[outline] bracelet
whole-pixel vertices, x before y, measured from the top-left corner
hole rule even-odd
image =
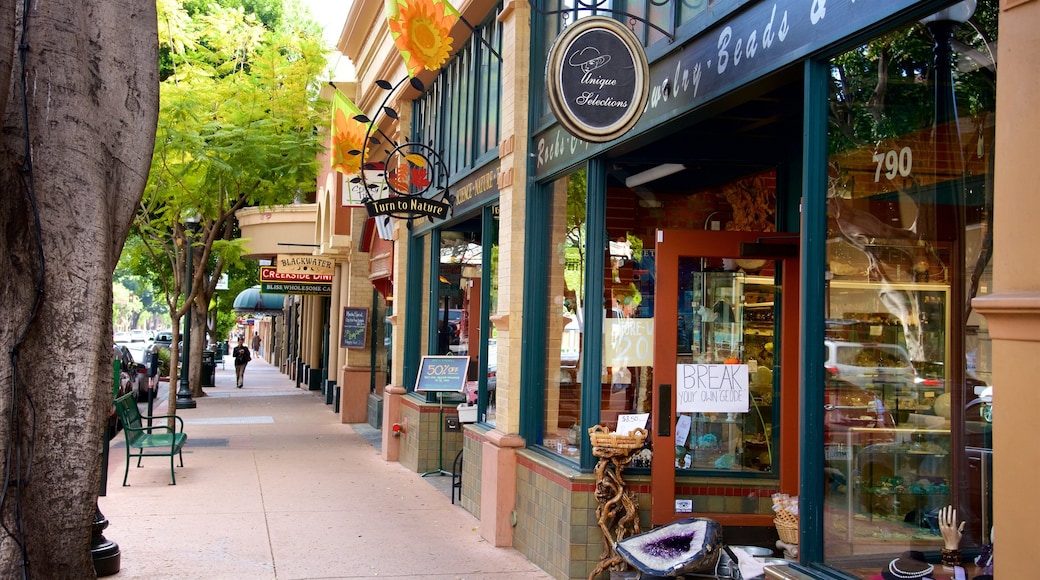
[[[949,566],[956,566],[961,564],[962,562],[961,550],[957,549],[949,549],[943,548],[941,551],[941,564]]]

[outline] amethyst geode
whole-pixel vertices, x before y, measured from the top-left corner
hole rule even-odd
[[[722,526],[716,521],[706,518],[686,518],[622,540],[616,544],[616,551],[624,560],[644,574],[672,577],[688,573],[703,573],[714,572],[723,544]]]

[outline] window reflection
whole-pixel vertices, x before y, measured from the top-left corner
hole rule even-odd
[[[970,310],[970,300],[991,290],[989,255],[991,244],[994,72],[986,44],[973,27],[958,28],[955,46],[972,48],[971,67],[933,66],[932,47],[944,40],[925,25],[916,24],[833,58],[830,131],[825,364],[825,452],[828,495],[824,520],[825,556],[830,564],[861,577],[877,573],[879,566],[908,549],[938,551],[942,546],[937,510],[952,504],[966,524],[960,548],[971,551],[990,537],[992,505],[991,416],[982,412],[991,405],[990,346],[985,320]],[[980,2],[979,22],[992,23],[991,38],[996,36],[996,3]]]
[[[546,319],[546,355],[545,410],[542,443],[548,450],[574,459],[578,459],[581,442],[581,397],[585,300],[586,226],[585,204],[586,188],[586,173],[584,169],[555,181],[548,195],[547,203],[551,204],[550,220],[551,252],[548,282],[549,302]]]

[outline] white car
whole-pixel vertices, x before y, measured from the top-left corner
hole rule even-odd
[[[905,348],[899,345],[883,343],[867,343],[838,341],[827,339],[825,343],[826,352],[825,365],[832,377],[841,379],[863,388],[891,385],[913,385],[916,373]]]

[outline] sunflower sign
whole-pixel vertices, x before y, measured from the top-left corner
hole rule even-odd
[[[345,96],[337,90],[334,95],[331,143],[331,169],[346,174],[355,174],[360,171],[361,161],[364,156],[362,150],[365,146],[366,135],[368,130],[368,125],[355,119],[356,115],[362,115],[361,110]]]
[[[412,78],[424,69],[433,71],[440,69],[450,55],[452,48],[451,30],[460,18],[459,12],[446,0],[386,0],[385,6],[390,33],[405,62],[409,74]]]

